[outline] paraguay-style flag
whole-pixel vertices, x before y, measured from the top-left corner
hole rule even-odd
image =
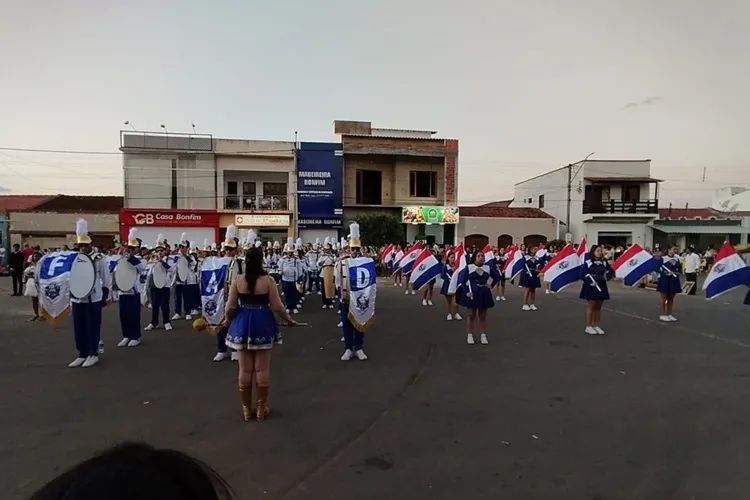
[[[745,262],[740,255],[736,253],[732,245],[728,242],[724,242],[720,250],[716,256],[715,261],[704,282],[703,289],[706,293],[706,298],[710,300],[740,286],[750,283],[750,268]]]
[[[468,266],[467,255],[462,242],[455,249],[454,251],[456,258],[454,266],[454,271],[449,282],[448,295],[454,295],[461,284],[465,282],[468,276]]]
[[[525,269],[525,257],[519,247],[515,247],[512,251],[511,255],[506,262],[504,272],[507,279],[512,280]]]
[[[397,245],[393,250],[388,261],[389,262],[394,264],[394,267],[396,267],[396,263],[400,261],[403,257],[404,253],[400,245]]]
[[[545,247],[543,243],[539,243],[538,249],[535,255],[535,256],[537,260],[542,258],[549,254]]]
[[[485,262],[491,268],[495,266],[496,259],[493,251],[493,247],[488,244],[484,247],[483,251]]]
[[[389,245],[385,247],[385,248],[381,254],[381,259],[384,263],[388,263],[395,248],[395,244],[389,244]]]
[[[583,265],[580,257],[572,244],[568,243],[564,248],[553,257],[541,271],[544,276],[544,281],[550,283],[550,289],[554,294],[579,280],[580,274],[580,266]]]
[[[432,280],[438,277],[441,273],[443,265],[433,254],[430,249],[424,249],[415,260],[413,264],[413,270],[411,275],[410,282],[415,290],[420,289]]]
[[[578,256],[580,257],[581,264],[582,263],[584,263],[588,258],[588,253],[587,242],[585,237],[583,237],[576,251]]]
[[[633,244],[615,261],[612,267],[615,271],[616,277],[621,278],[626,286],[636,286],[644,276],[659,269],[663,262],[663,258],[655,258],[638,244]]]
[[[394,267],[394,271],[401,269],[404,274],[408,274],[412,271],[412,267],[414,262],[421,252],[422,250],[422,246],[421,242],[416,242],[413,246],[408,249],[403,258],[398,261]]]

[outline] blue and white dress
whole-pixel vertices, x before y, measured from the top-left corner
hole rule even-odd
[[[585,264],[581,266],[582,274],[581,278],[583,282],[579,298],[589,301],[602,301],[611,299],[608,290],[607,281],[613,278],[615,273],[606,260],[597,260],[595,261],[587,260]]]
[[[543,266],[537,262],[535,256],[526,256],[525,268],[520,272],[520,279],[519,283],[521,287],[535,289],[541,287],[541,281],[539,277],[539,272]]]
[[[659,270],[660,275],[657,284],[657,291],[666,294],[677,294],[682,292],[679,274],[683,271],[679,257],[675,256],[671,257],[667,256],[662,257],[654,257],[663,261]]]
[[[443,267],[441,274],[442,282],[440,293],[443,295],[448,295],[448,288],[449,290],[450,281],[454,271],[452,266],[447,262]]]
[[[499,281],[501,284],[505,284],[506,277],[504,272],[504,268],[508,258],[507,254],[506,254],[496,256],[496,266],[499,277]]]
[[[236,350],[258,350],[271,349],[275,343],[279,343],[282,339],[276,319],[270,305],[268,294],[261,294],[239,293],[239,305],[229,326],[226,341],[227,346]]]
[[[457,297],[457,302],[460,300],[459,304],[469,309],[487,309],[495,306],[491,289],[487,285],[491,278],[496,282],[499,278],[496,269],[491,269],[490,265],[477,266],[473,264],[468,266],[468,276],[462,287],[464,289],[461,295]],[[473,296],[468,296],[469,291]]]

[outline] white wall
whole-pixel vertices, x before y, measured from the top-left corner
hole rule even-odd
[[[294,156],[276,157],[246,156],[217,156],[216,160],[217,170],[217,195],[219,202],[219,208],[223,210],[227,181],[256,181],[256,194],[262,195],[262,182],[286,182],[289,207],[289,211],[296,212],[296,175],[294,171]],[[256,143],[260,141],[248,141]]]
[[[585,233],[580,236],[585,236],[589,245],[598,242],[599,232],[620,233],[631,233],[631,243],[637,243],[643,247],[653,247],[653,229],[645,223],[590,223],[584,223],[584,229]]]
[[[561,234],[567,231],[573,233],[573,239],[580,239],[583,230],[582,223],[582,203],[584,195],[582,188],[580,193],[574,184],[582,174],[577,175],[571,190],[571,205],[570,228],[566,229],[564,225],[566,221],[567,203],[568,167],[563,167],[514,185],[514,199],[510,207],[524,207],[539,208],[562,222]],[[544,195],[544,207],[539,207],[539,195]],[[531,203],[523,201],[531,197]],[[573,169],[574,175],[577,170]]]

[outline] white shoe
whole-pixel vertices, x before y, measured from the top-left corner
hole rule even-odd
[[[668,315],[669,321],[673,322],[678,321],[677,318],[672,315]]]
[[[522,310],[525,311],[530,311],[531,309],[529,305],[525,304],[522,306]]]
[[[237,361],[239,360],[239,356],[237,352],[236,351],[232,351],[230,356],[230,360],[233,361]]]
[[[322,295],[322,293],[323,292],[319,291],[318,290],[317,295]]]
[[[345,337],[342,336],[340,339],[341,342],[345,342]]]
[[[323,304],[322,307],[322,309],[326,309],[328,306],[325,304]]]
[[[423,306],[427,306],[427,300],[425,299],[423,299],[422,304]]]
[[[128,342],[127,347],[134,347],[139,346],[142,342],[142,340],[140,339],[133,339]]]
[[[338,329],[339,328],[343,327],[343,322],[339,322],[337,325]]]
[[[117,345],[117,347],[126,347],[130,341],[130,339],[128,338],[123,338]]]
[[[405,293],[405,295],[409,295],[409,290],[406,290]]]
[[[500,299],[501,301],[505,301],[507,300],[505,296],[501,296]]]
[[[360,349],[355,352],[355,356],[356,356],[358,360],[363,361],[367,360],[368,358],[364,352],[364,351]]]
[[[416,291],[412,290],[411,291],[411,295],[416,295]]]
[[[475,343],[474,339],[473,334],[469,333],[467,336],[467,344],[470,345],[474,345]]]
[[[496,296],[495,299],[496,302],[499,302],[501,300],[500,296]]]
[[[403,287],[403,283],[399,283],[398,285],[399,287]]]
[[[225,352],[217,352],[213,359],[214,362],[219,362],[225,360],[227,357],[227,353]]]
[[[189,313],[193,316],[196,316],[200,314],[200,311],[198,309],[194,309]]]
[[[536,311],[539,309],[534,305],[536,304],[532,304],[529,306],[532,311]]]
[[[659,317],[660,321],[667,322],[671,322],[671,321],[667,315],[662,315]]]
[[[68,366],[70,368],[74,368],[82,366],[86,360],[86,358],[83,358],[79,357],[72,361]]]
[[[352,357],[354,353],[349,349],[347,349],[341,357],[341,361],[349,361]]]
[[[334,309],[334,305],[332,304],[331,303],[328,307],[330,308],[328,309]]]
[[[550,290],[548,289],[546,289],[545,292],[545,294],[550,294]]]
[[[154,325],[150,323],[144,329],[144,331],[150,331],[154,329]]]
[[[99,354],[103,354],[104,352],[104,341],[101,341],[100,339],[98,346],[98,352]]]
[[[595,329],[596,333],[600,335],[604,335],[605,334],[604,330],[599,327],[600,326],[594,326],[596,327],[592,327]]]
[[[83,363],[81,366],[85,368],[91,367],[97,364],[98,364],[99,360],[98,356],[89,356]]]
[[[589,334],[590,335],[597,335],[598,333],[594,327],[589,326],[585,328],[585,333]]]
[[[432,306],[434,305],[432,301],[430,300],[428,300],[427,303],[428,306]]]
[[[311,293],[312,292],[308,291],[304,294],[306,295],[310,295]]]
[[[450,314],[448,314],[446,318],[447,321],[451,321],[453,320],[453,316]]]
[[[164,327],[166,331],[169,331],[173,329],[171,323],[165,323]]]
[[[488,339],[486,335],[484,333],[480,335],[480,344],[485,345],[489,344],[488,343]]]
[[[295,308],[292,312],[294,314],[299,314],[299,310]]]
[[[192,320],[192,315],[188,314],[185,316],[185,320],[189,321]]]
[[[173,315],[171,319],[173,320],[177,320],[181,318],[181,315],[176,313],[176,314]]]
[[[398,283],[394,283],[393,286],[396,287],[398,286]]]
[[[152,307],[153,309],[152,304],[148,304],[148,309],[152,309]]]
[[[462,318],[460,314],[456,313],[455,315],[454,313],[454,319],[456,320],[460,320],[458,321],[462,320]]]

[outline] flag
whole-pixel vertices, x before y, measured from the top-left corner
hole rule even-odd
[[[421,242],[416,242],[413,246],[409,248],[403,258],[398,261],[394,267],[394,271],[401,269],[404,274],[410,273],[413,265],[414,260],[416,259],[421,252],[422,246]]]
[[[454,265],[454,271],[449,282],[448,295],[454,295],[461,284],[466,281],[468,274],[468,267],[467,256],[462,242],[455,248],[454,252],[456,257]]]
[[[548,255],[548,252],[545,247],[543,243],[539,243],[538,249],[535,255],[536,259],[540,259]]]
[[[565,247],[552,258],[541,271],[544,277],[544,281],[550,283],[550,291],[556,293],[579,280],[580,274],[580,268],[583,264],[579,255],[569,242]]]
[[[347,258],[348,263],[350,287],[349,292],[349,312],[348,317],[355,329],[361,332],[365,332],[374,322],[376,318],[375,313],[375,307],[377,291],[376,280],[376,273],[374,261],[370,258],[366,257]]]
[[[517,247],[513,249],[512,254],[509,258],[506,264],[504,271],[506,279],[513,279],[524,270],[525,266],[525,258],[521,249]]]
[[[442,270],[442,263],[433,255],[432,251],[428,249],[424,249],[415,260],[413,266],[413,271],[411,275],[410,281],[413,286],[413,289],[417,290],[428,284],[433,279],[440,275]]]
[[[71,269],[77,255],[76,251],[60,251],[44,255],[37,264],[38,274],[37,280],[40,315],[55,325],[69,312],[70,304],[70,289],[69,282]]]
[[[637,244],[633,244],[613,263],[612,267],[615,272],[616,277],[622,278],[626,286],[636,286],[644,276],[659,269],[663,261],[661,258],[655,258],[641,247]]]
[[[580,258],[581,263],[583,263],[588,259],[588,255],[587,242],[585,237],[583,237],[577,249],[577,254]]]
[[[201,270],[201,301],[203,309],[203,317],[207,324],[207,330],[213,335],[217,334],[221,327],[219,325],[224,317],[225,308],[227,297],[225,296],[226,290],[226,281],[228,273],[228,267],[233,258],[229,257],[206,257],[203,262]]]
[[[484,247],[483,251],[485,262],[488,265],[492,268],[496,263],[496,258],[493,251],[493,247],[488,244]]]
[[[395,247],[395,245],[393,244],[388,244],[390,245],[386,246],[381,255],[381,259],[382,261],[387,263],[390,257],[391,253]]]
[[[400,245],[393,249],[387,262],[393,262],[395,268],[395,264],[400,261],[403,257],[404,253]]]
[[[706,298],[710,300],[719,296],[735,288],[750,283],[750,268],[745,262],[740,255],[736,253],[732,245],[728,242],[724,242],[717,255],[714,263],[703,284],[703,289],[706,293]]]

